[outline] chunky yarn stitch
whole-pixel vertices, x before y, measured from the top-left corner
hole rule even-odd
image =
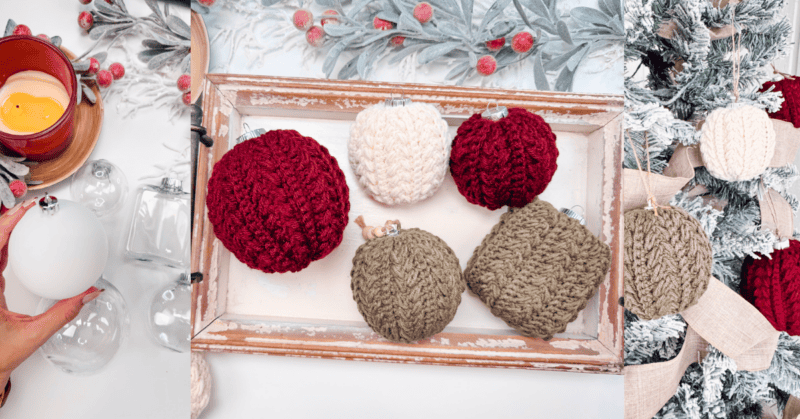
[[[496,121],[483,118],[480,114],[473,115],[459,127],[453,143],[450,159],[450,170],[460,193],[470,202],[494,210],[506,205],[513,207],[523,207],[544,191],[551,180],[557,166],[556,161],[559,153],[556,144],[556,137],[547,123],[539,116],[520,108],[511,108],[507,116]]]
[[[341,243],[348,218],[349,207],[348,190],[343,173],[327,149],[312,139],[292,130],[275,130],[239,144],[225,154],[215,166],[209,182],[207,199],[208,217],[214,228],[215,235],[236,258],[251,268],[270,273],[298,272],[314,261],[323,258]]]
[[[776,136],[771,122],[766,111],[747,105],[728,108],[720,108],[713,111],[707,116],[702,128],[700,144],[700,148],[705,166],[712,175],[720,179],[731,181],[740,181],[749,180],[761,175],[769,165],[774,153]]]
[[[712,258],[711,244],[700,223],[693,217],[681,209],[671,207],[658,209],[658,216],[650,209],[635,209],[625,213],[624,250],[624,304],[626,308],[643,319],[648,320],[671,314],[676,314],[695,304],[706,289],[711,276]]]
[[[449,155],[450,142],[447,125],[436,108],[427,103],[414,103],[404,106],[387,106],[382,102],[361,111],[351,127],[348,147],[349,159],[358,182],[376,201],[390,205],[415,203],[432,196],[441,185],[446,174]]]
[[[777,119],[792,123],[795,128],[800,128],[800,76],[795,76],[793,80],[788,78],[774,82],[768,82],[763,85],[761,91],[765,91],[774,86],[774,91],[782,92],[784,99],[782,106],[777,112],[769,114],[770,118]]]
[[[373,330],[390,341],[408,343],[427,338],[442,331],[455,315],[465,287],[458,259],[452,249],[440,238],[428,232],[416,228],[400,230],[398,236],[385,236],[371,239],[358,248],[354,257],[351,273],[351,288],[360,313]]]
[[[548,339],[565,330],[568,323],[576,319],[605,277],[610,265],[611,249],[577,221],[558,211],[550,203],[537,199],[522,208],[511,210],[501,216],[500,220],[473,253],[464,274],[468,286],[490,309],[492,313],[526,336]]]
[[[762,255],[760,259],[749,257],[745,259],[742,269],[741,295],[757,308],[770,322],[777,331],[784,331],[791,335],[800,336],[800,241],[790,239],[790,247],[780,250],[776,250],[768,257]]]

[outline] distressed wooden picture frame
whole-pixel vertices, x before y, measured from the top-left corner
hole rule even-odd
[[[623,365],[623,309],[618,303],[623,288],[622,269],[622,122],[623,100],[622,95],[602,95],[521,91],[354,81],[341,81],[218,74],[209,74],[205,82],[203,102],[203,124],[214,141],[213,148],[201,148],[198,158],[192,240],[192,272],[201,272],[204,279],[192,287],[192,350],[428,364],[520,368],[621,374]],[[486,109],[487,103],[496,102],[504,106],[525,108],[542,116],[556,130],[584,133],[602,155],[589,157],[602,159],[601,237],[612,249],[611,270],[599,289],[596,339],[584,339],[556,337],[548,341],[518,336],[442,332],[432,339],[412,344],[395,344],[352,327],[309,328],[307,324],[283,322],[256,316],[241,316],[227,311],[229,287],[226,268],[231,255],[214,236],[205,205],[207,183],[214,165],[229,148],[230,139],[239,137],[242,117],[252,115],[281,117],[302,112],[307,118],[352,119],[361,110],[390,96],[401,96],[436,106],[446,120],[463,120]],[[520,343],[512,345],[486,345],[481,342],[502,341],[510,337]]]

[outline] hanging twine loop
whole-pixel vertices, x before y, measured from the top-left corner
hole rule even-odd
[[[786,79],[790,80],[794,80],[795,78],[795,76],[785,73],[782,72],[778,70],[777,69],[774,64],[775,63],[772,63],[770,64],[773,69],[774,74],[778,74],[785,78]]]
[[[738,102],[740,96],[739,91],[740,64],[741,34],[737,43],[736,36],[735,13],[735,5],[731,5],[731,23],[733,27],[732,44],[732,54],[731,58],[732,62],[733,84],[733,91],[735,99],[735,102]]]
[[[637,164],[638,172],[647,192],[648,198],[647,200],[648,204],[644,209],[652,209],[657,217],[658,215],[658,208],[667,208],[669,207],[658,204],[656,196],[652,191],[651,178],[651,169],[649,153],[649,140],[647,132],[645,130],[645,149],[644,151],[647,157],[647,174],[646,178],[634,143],[630,135],[626,135],[631,147]]]
[[[399,220],[387,220],[384,226],[379,227],[367,226],[362,216],[359,216],[353,221],[362,228],[362,235],[365,240],[369,240],[380,237],[387,236],[397,236],[401,227]]]

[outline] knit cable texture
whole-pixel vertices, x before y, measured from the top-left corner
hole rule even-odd
[[[210,400],[210,394],[212,382],[209,366],[201,353],[191,352],[190,387],[190,391],[191,419],[197,419],[207,406]]]
[[[351,128],[348,149],[350,163],[359,183],[376,201],[390,205],[415,203],[432,196],[441,185],[446,174],[450,148],[448,126],[436,108],[429,104],[419,103],[394,107],[379,103],[360,112]]]
[[[213,224],[215,235],[236,258],[251,268],[269,273],[298,272],[314,261],[323,258],[341,243],[350,207],[344,174],[326,148],[315,141],[292,130],[274,130],[255,138],[241,143],[226,153],[214,167],[208,186],[207,204],[209,221]]]
[[[353,259],[351,288],[360,313],[373,330],[390,341],[408,343],[427,338],[442,331],[455,316],[465,285],[458,259],[452,249],[440,238],[428,232],[415,228],[401,230],[397,236],[385,236],[372,239],[359,247]]]
[[[741,294],[765,316],[776,330],[786,332],[791,335],[800,336],[800,242],[796,240],[790,240],[790,248],[775,251],[770,255],[770,259],[763,255],[759,260],[748,256],[743,263],[742,271]]]
[[[460,125],[453,143],[450,159],[450,170],[460,193],[471,203],[494,210],[506,205],[513,207],[523,207],[544,191],[551,180],[557,167],[556,161],[559,153],[556,144],[556,137],[547,123],[539,116],[520,108],[511,108],[507,116],[497,121],[482,118],[481,114],[476,114]]]
[[[778,111],[768,115],[772,118],[792,123],[795,128],[800,128],[800,76],[795,76],[793,80],[788,78],[775,82],[768,82],[763,85],[761,91],[765,91],[774,86],[774,91],[781,92],[785,100]]]
[[[468,286],[490,309],[492,313],[526,336],[548,339],[565,330],[568,323],[576,319],[605,277],[610,265],[611,254],[609,246],[597,238],[576,220],[556,210],[550,203],[536,199],[524,207],[505,213],[474,252],[467,265],[464,275]]]
[[[728,108],[720,108],[713,111],[707,116],[702,128],[700,144],[700,148],[705,166],[712,175],[720,179],[731,181],[740,181],[749,180],[761,175],[769,165],[774,153],[776,137],[773,126],[766,111],[747,105]]]
[[[700,223],[693,217],[681,209],[670,207],[658,209],[658,216],[650,209],[635,209],[625,213],[624,250],[624,304],[626,308],[643,319],[648,320],[671,314],[676,314],[695,304],[706,289],[711,275],[712,259],[712,250],[710,242]]]

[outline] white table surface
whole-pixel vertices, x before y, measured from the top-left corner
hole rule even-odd
[[[172,352],[157,345],[147,332],[147,309],[155,291],[177,277],[178,271],[144,266],[123,260],[121,242],[135,190],[140,184],[157,182],[153,180],[141,181],[141,177],[155,173],[154,164],[171,162],[176,155],[164,147],[162,143],[189,146],[189,113],[170,122],[165,108],[140,110],[134,118],[122,119],[113,103],[106,103],[105,117],[100,137],[90,159],[104,158],[118,165],[126,175],[130,189],[127,202],[121,211],[103,222],[108,235],[110,255],[104,274],[105,278],[118,288],[128,303],[131,325],[127,340],[114,359],[99,373],[86,377],[67,374],[55,368],[37,352],[12,373],[13,388],[7,403],[0,411],[0,418],[19,419],[34,419],[77,418],[86,419],[129,418],[168,419],[189,417],[189,355]],[[75,0],[31,0],[14,2],[3,1],[0,7],[3,28],[8,17],[29,26],[35,34],[61,35],[65,47],[79,54],[89,48],[93,41],[77,26],[77,14],[87,8]],[[34,314],[39,299],[23,288],[9,268],[5,273],[7,280],[6,298],[10,309],[19,313]],[[68,179],[48,189],[51,194],[63,199],[71,199]],[[136,16],[146,16],[149,10],[143,0],[127,0],[128,7]],[[113,52],[104,67],[116,60],[124,63],[129,78],[133,67],[126,62],[124,53]],[[138,43],[130,49],[137,51],[141,48]]]
[[[400,364],[221,353],[207,353],[206,358],[210,365],[213,383],[211,401],[200,419],[257,418],[471,418],[621,418],[623,414],[623,376],[522,370]],[[236,55],[230,63],[230,72],[235,73],[281,76],[320,77],[321,60],[301,64],[301,50],[291,49],[283,53],[268,55],[262,65],[248,66],[248,54]],[[586,79],[576,80],[576,90],[587,92],[622,93],[621,62],[604,73],[587,74]],[[229,28],[245,25],[244,20],[217,6],[206,19],[209,35],[213,39],[221,27]],[[211,45],[211,69],[227,67],[231,41],[218,41]],[[436,79],[438,73],[420,71],[412,82],[425,83]],[[398,81],[396,71],[378,71],[378,80]],[[571,5],[597,5],[594,0],[568,0]],[[615,80],[612,73],[615,68],[619,77]]]

